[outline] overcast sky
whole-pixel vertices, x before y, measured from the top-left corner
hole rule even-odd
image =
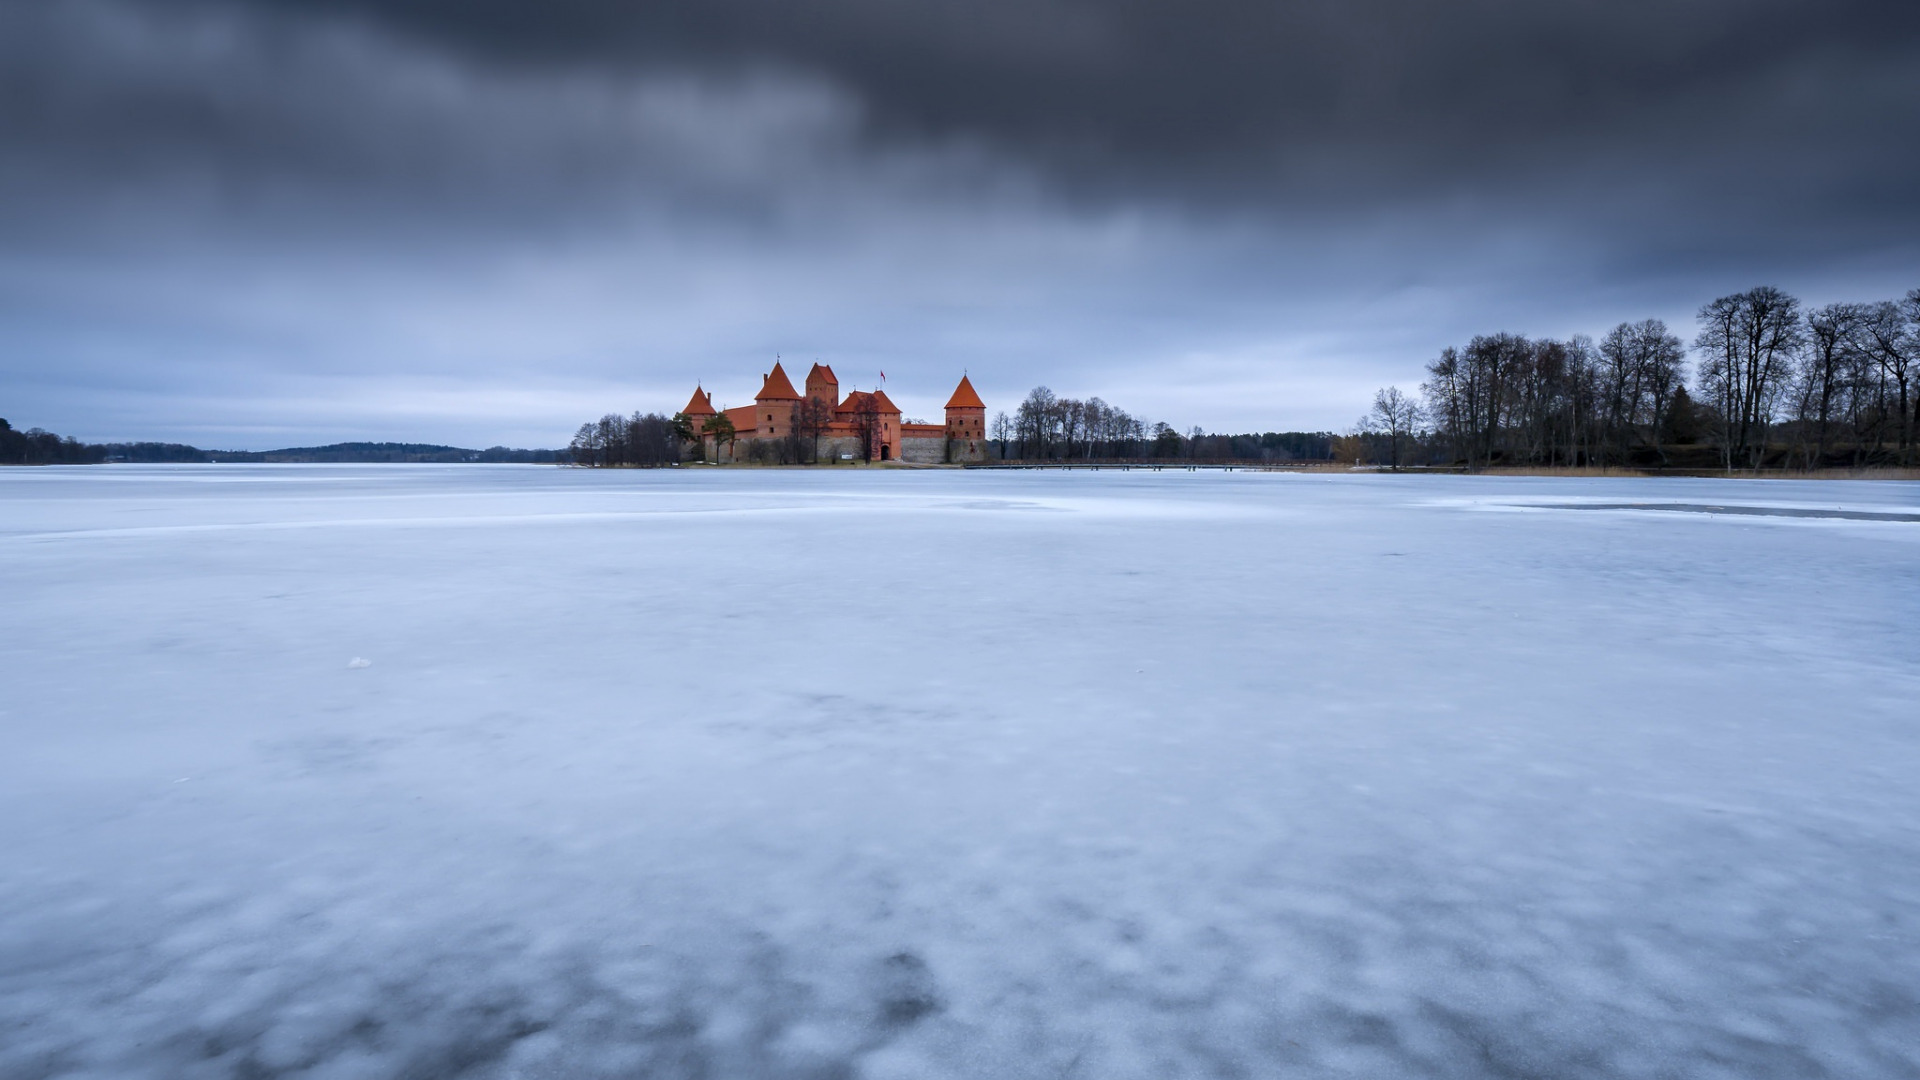
[[[554,446],[600,412],[679,409],[698,380],[723,404],[748,403],[777,353],[799,371],[821,359],[852,389],[879,379],[910,415],[932,418],[964,369],[994,409],[1009,409],[1034,384],[1210,431],[1346,428],[1380,384],[1417,385],[1426,359],[1478,331],[1597,335],[1618,321],[1661,316],[1690,339],[1700,303],[1761,282],[1815,301],[1891,298],[1920,283],[1920,4],[1760,0],[1108,0],[702,0],[698,3],[483,0],[0,0],[0,417],[90,439],[162,439],[244,449],[363,439]]]

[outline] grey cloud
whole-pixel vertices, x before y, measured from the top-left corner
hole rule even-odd
[[[766,188],[773,163],[817,160],[846,142],[857,104],[818,81],[748,71],[737,79],[673,68],[636,75],[496,72],[352,26],[199,7],[182,14],[108,2],[10,11],[4,49],[20,105],[0,112],[0,133],[14,150],[6,178],[57,202],[63,194],[99,204],[98,192],[166,193],[165,185],[205,190],[246,210],[248,201],[319,199],[419,212],[424,201],[437,213],[534,209],[549,219],[579,201],[600,206],[619,193],[722,204],[741,188]]]
[[[52,125],[84,133],[98,158],[170,153],[224,164],[259,159],[315,177],[387,168],[428,187],[480,187],[503,162],[448,141],[436,118],[470,111],[551,135],[556,145],[504,140],[582,181],[631,167],[621,102],[603,89],[637,78],[756,79],[785,90],[807,85],[853,111],[834,137],[910,143],[977,142],[1032,165],[1075,190],[1244,203],[1502,186],[1594,170],[1629,182],[1647,173],[1737,196],[1792,194],[1898,212],[1897,179],[1919,163],[1911,134],[1920,129],[1920,10],[1904,4],[1745,2],[1527,4],[1504,0],[1438,5],[1409,0],[1277,4],[1219,0],[1085,4],[1013,2],[892,4],[850,0],[804,5],[748,0],[686,5],[419,0],[262,0],[249,4],[152,5],[102,33],[113,7],[65,5],[12,17],[54,23],[73,11],[91,12],[91,40],[48,49],[24,33],[9,67],[35,83],[8,114],[13,136]],[[476,69],[507,85],[560,82],[578,97],[520,113],[473,95]],[[381,51],[438,58],[397,70]],[[181,66],[219,74],[198,85],[173,78]],[[697,123],[689,126],[753,136],[767,131]],[[599,123],[598,140],[567,138]]]
[[[1670,157],[1692,139],[1716,154],[1744,149],[1777,161],[1783,146],[1845,152],[1858,135],[1920,116],[1920,9],[1898,3],[1850,2],[1812,5],[1784,0],[1535,4],[1513,0],[1266,3],[1243,0],[1149,0],[1104,4],[994,0],[904,5],[857,0],[795,5],[769,0],[731,0],[695,5],[609,4],[578,0],[531,6],[492,0],[360,0],[349,5],[365,18],[503,64],[525,67],[772,63],[821,74],[870,105],[876,129],[922,137],[980,137],[1055,163],[1162,177],[1223,171],[1257,187],[1277,176],[1312,176],[1321,157],[1372,154],[1401,166],[1523,164],[1542,144],[1591,138],[1595,163],[1625,148],[1660,144]],[[284,0],[271,6],[340,7]]]

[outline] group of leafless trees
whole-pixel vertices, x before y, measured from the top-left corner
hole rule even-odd
[[[1695,391],[1685,385],[1687,348],[1659,319],[1617,325],[1602,338],[1530,339],[1510,332],[1478,336],[1462,348],[1446,348],[1428,367],[1421,400],[1392,387],[1381,390],[1355,431],[1381,463],[1562,466],[1667,465],[1677,456],[1727,469],[1913,463],[1917,376],[1920,372],[1920,288],[1898,301],[1832,304],[1810,311],[1778,288],[1764,286],[1714,300],[1700,308],[1694,343]]]
[[[573,464],[595,467],[644,466],[675,465],[681,460],[682,439],[687,434],[676,429],[675,421],[659,414],[636,412],[630,416],[610,414],[580,426],[567,450]]]
[[[1749,460],[1757,464],[1767,448],[1769,418],[1780,414],[1792,423],[1786,453],[1810,469],[1825,464],[1915,463],[1916,381],[1920,376],[1920,288],[1898,301],[1829,304],[1800,316],[1796,301],[1775,290],[1754,290],[1769,295],[1728,313],[1722,299],[1702,310],[1703,322],[1713,319],[1699,340],[1702,391],[1714,408],[1729,418],[1726,449],[1729,468]]]
[[[1150,423],[1094,397],[1083,400],[1061,397],[1044,385],[1033,389],[1011,417],[1003,412],[996,414],[989,434],[1001,457],[1024,460],[1102,460],[1180,456],[1186,439],[1166,423]]]
[[[1403,443],[1411,448],[1424,420],[1453,458],[1475,468],[1496,462],[1553,465],[1602,465],[1625,462],[1641,445],[1658,449],[1683,394],[1684,346],[1658,319],[1617,325],[1597,344],[1583,335],[1566,340],[1530,339],[1512,332],[1478,336],[1462,349],[1446,348],[1428,367],[1424,404],[1406,398],[1394,387],[1376,396],[1370,427],[1393,441],[1389,461],[1397,464]]]
[[[1273,462],[1331,460],[1337,436],[1326,432],[1273,432],[1238,434],[1211,434],[1196,426],[1182,431],[1165,422],[1148,422],[1094,397],[1083,400],[1059,396],[1043,385],[1032,390],[1013,415],[1000,411],[990,425],[988,443],[992,456],[1003,461],[1091,461],[1182,460],[1215,462],[1238,461]]]

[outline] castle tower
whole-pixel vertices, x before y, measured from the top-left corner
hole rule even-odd
[[[901,460],[902,418],[901,411],[880,388],[871,393],[872,411],[877,424],[874,436],[878,443],[876,459],[884,460]]]
[[[805,379],[806,398],[822,401],[830,412],[839,406],[838,380],[830,367],[815,363]]]
[[[697,386],[687,406],[681,411],[692,423],[692,427],[697,436],[705,422],[717,414],[712,404],[710,397],[701,387]]]
[[[680,413],[686,418],[692,435],[693,445],[699,449],[699,460],[704,461],[711,459],[708,448],[710,442],[714,447],[714,456],[717,457],[718,445],[714,437],[703,432],[705,424],[717,414],[710,397],[701,386],[697,386],[687,405]]]
[[[754,438],[778,438],[786,436],[791,431],[793,406],[799,403],[801,396],[795,389],[777,361],[772,372],[764,377],[763,389],[755,397]]]
[[[985,459],[985,420],[986,406],[973,387],[968,377],[964,375],[945,407],[946,423],[947,457],[949,461],[980,461]]]

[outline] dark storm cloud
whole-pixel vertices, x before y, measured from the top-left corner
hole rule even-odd
[[[142,82],[154,43],[124,38],[67,71],[43,70],[75,59],[29,34],[15,34],[9,137],[80,139],[98,165],[145,154],[239,155],[325,177],[330,172],[403,170],[399,179],[446,187],[452,173],[485,181],[502,162],[476,161],[413,110],[392,110],[380,94],[447,95],[430,74],[408,87],[374,70],[346,85],[300,85],[301,63],[347,19],[498,69],[506,76],[787,73],[823,80],[858,104],[862,136],[879,141],[978,140],[1083,188],[1235,202],[1505,187],[1516,177],[1684,180],[1709,205],[1731,197],[1823,199],[1800,213],[1901,212],[1920,153],[1920,5],[1770,0],[1538,4],[1513,0],[1250,3],[1243,0],[1141,0],[1106,4],[986,0],[934,2],[726,0],[695,4],[430,0],[257,0],[231,9],[270,17],[249,25],[257,40],[237,70],[220,51],[239,47],[217,4],[156,4],[150,18],[199,18],[192,39],[159,44],[216,61],[221,81],[195,94]],[[576,179],[625,166],[604,158],[611,142],[576,141],[564,149]],[[85,111],[107,88],[132,92],[108,110]]]
[[[177,184],[244,207],[291,193],[416,210],[419,197],[431,198],[436,214],[537,203],[545,214],[619,188],[723,203],[739,163],[761,154],[825,153],[844,131],[843,104],[812,87],[777,84],[751,76],[718,82],[689,70],[648,82],[554,73],[516,78],[327,19],[274,17],[209,3],[157,9],[111,3],[74,3],[0,13],[0,53],[10,86],[0,117],[0,135],[15,152],[0,173],[41,199],[86,201],[97,212],[101,190],[154,194],[156,184]]]
[[[1287,179],[1336,186],[1494,181],[1496,169],[1538,170],[1547,151],[1623,176],[1691,160],[1729,181],[1783,172],[1911,173],[1920,153],[1911,137],[1920,114],[1920,6],[1898,3],[1718,0],[1540,3],[1523,0],[1323,0],[1307,3],[1188,0],[1077,3],[982,0],[924,2],[735,0],[667,5],[571,0],[529,5],[491,0],[348,0],[360,16],[503,63],[536,66],[778,64],[822,75],[859,97],[878,132],[926,138],[978,137],[1091,179],[1186,181],[1245,194]],[[290,6],[339,11],[342,4],[284,0]]]
[[[555,441],[581,412],[678,405],[691,378],[733,378],[717,389],[740,401],[776,351],[934,384],[965,366],[996,402],[1039,382],[1206,426],[1330,426],[1345,422],[1375,384],[1415,381],[1423,358],[1465,333],[1497,328],[1562,335],[1656,314],[1683,324],[1702,299],[1766,279],[1824,300],[1910,289],[1920,218],[1909,189],[1920,168],[1920,7],[1888,4],[1684,3],[1061,3],[718,0],[688,5],[430,0],[58,0],[0,6],[0,364],[15,418],[100,436],[170,434],[251,444],[349,434]]]

